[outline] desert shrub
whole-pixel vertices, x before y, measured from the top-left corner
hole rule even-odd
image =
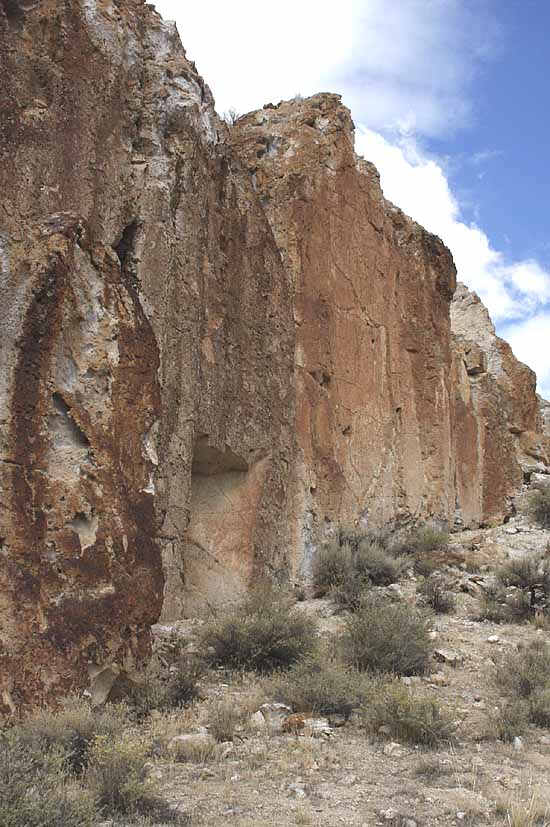
[[[348,542],[340,543],[338,538],[333,538],[320,548],[316,556],[313,567],[313,583],[316,595],[321,597],[331,593],[335,589],[352,576],[354,570],[352,549]]]
[[[219,753],[218,747],[214,738],[209,735],[193,734],[174,739],[169,748],[169,755],[175,762],[186,763],[205,764],[216,759]]]
[[[525,730],[529,722],[529,711],[528,706],[524,700],[505,701],[489,714],[489,734],[499,740],[506,742],[510,742],[517,736],[521,735]]]
[[[417,695],[399,681],[394,681],[384,686],[376,686],[362,709],[362,718],[367,731],[377,734],[383,727],[383,732],[389,737],[416,744],[435,746],[444,741],[452,741],[455,725],[451,718],[434,699],[425,695]]]
[[[546,594],[550,594],[550,560],[539,553],[532,553],[523,557],[509,559],[497,572],[497,579],[505,586],[514,586],[523,589],[533,589],[538,588]]]
[[[147,760],[149,745],[145,739],[134,732],[128,731],[113,740],[101,734],[96,738],[91,748],[89,764],[85,776],[85,782],[93,794],[102,813],[107,816],[113,816],[138,812],[147,812],[154,809],[156,801],[152,784],[145,779],[145,765]]]
[[[550,485],[545,488],[531,492],[528,499],[527,510],[530,518],[544,528],[550,528]]]
[[[438,613],[450,613],[455,607],[455,596],[450,590],[446,581],[441,577],[436,574],[432,574],[423,581],[418,587],[417,592],[420,596],[423,603],[431,608]]]
[[[524,702],[530,722],[543,727],[550,727],[550,644],[543,640],[536,639],[507,655],[501,662],[497,669],[496,683],[502,693],[510,698],[511,702]]]
[[[359,604],[363,595],[370,585],[381,586],[396,582],[403,573],[403,560],[389,551],[385,545],[387,538],[382,532],[376,535],[355,529],[340,529],[337,537],[331,540],[318,554],[313,573],[313,583],[318,595],[330,594],[337,603],[344,608],[355,610]]]
[[[177,659],[168,671],[162,671],[154,662],[140,675],[140,681],[127,688],[125,695],[125,700],[131,711],[133,719],[139,722],[143,721],[154,711],[165,711],[188,706],[200,697],[199,682],[205,671],[204,662],[200,659],[182,654]]]
[[[263,673],[287,668],[302,657],[312,653],[316,645],[316,621],[294,606],[291,601],[275,592],[261,592],[250,597],[245,604],[227,616],[208,625],[204,631],[202,638],[203,646],[208,649],[211,661],[216,665],[237,669],[246,669]]]
[[[21,747],[36,755],[47,754],[52,751],[57,751],[63,754],[67,769],[74,775],[79,776],[88,764],[91,745],[97,736],[118,737],[128,725],[128,711],[123,705],[108,705],[95,711],[85,699],[70,698],[64,702],[59,710],[55,711],[45,709],[37,711],[18,726],[16,732]]]
[[[342,715],[347,719],[353,710],[359,706],[365,694],[365,679],[363,675],[339,662],[327,657],[317,656],[301,660],[287,672],[276,676],[271,682],[270,693],[275,701],[287,704],[296,712],[307,712],[321,715],[336,714]]]
[[[478,609],[474,615],[474,619],[480,621],[485,620],[495,623],[520,623],[525,621],[532,613],[529,593],[519,590],[514,593],[508,593],[502,585],[495,583],[488,587],[480,599]]]
[[[444,561],[449,539],[448,533],[431,526],[419,526],[410,531],[402,531],[392,539],[392,549],[394,554],[405,555],[412,559],[415,572],[420,575],[428,577],[439,568]]]
[[[363,600],[356,613],[347,618],[345,628],[341,638],[341,644],[344,657],[351,666],[360,670],[376,673],[392,673],[400,675],[410,675],[425,674],[428,670],[432,649],[425,616],[415,608],[407,604],[388,602],[374,593],[369,593]]]
[[[37,753],[27,744],[20,740],[18,728],[0,734],[0,824],[4,827],[90,827],[95,823],[96,811],[93,796],[76,782],[69,779],[63,751],[56,747],[43,754]]]
[[[431,526],[423,526],[415,529],[412,533],[409,540],[411,548],[415,552],[427,552],[445,549],[448,545],[449,539],[448,533]]]
[[[241,709],[232,698],[226,698],[213,702],[209,705],[208,718],[208,724],[209,732],[217,742],[232,741],[236,733],[238,727],[242,724],[243,716]]]

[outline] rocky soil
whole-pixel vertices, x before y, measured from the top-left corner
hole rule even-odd
[[[519,515],[502,527],[453,534],[445,571],[453,583],[457,601],[454,613],[433,616],[434,661],[432,675],[401,680],[420,686],[440,702],[458,723],[457,742],[429,749],[366,735],[358,719],[340,727],[337,718],[313,735],[280,732],[280,719],[266,713],[271,728],[257,712],[268,699],[265,681],[248,677],[233,679],[223,671],[211,674],[202,686],[203,700],[181,715],[154,719],[151,725],[170,738],[185,736],[208,740],[208,710],[213,698],[229,698],[250,714],[232,742],[223,743],[206,762],[171,762],[164,753],[149,766],[173,806],[191,814],[192,825],[234,825],[240,827],[283,825],[399,825],[403,827],[447,825],[541,825],[550,802],[549,760],[550,732],[533,727],[509,744],[496,740],[490,717],[503,700],[495,683],[495,665],[508,652],[535,637],[548,638],[548,629],[537,628],[535,623],[499,624],[478,620],[479,597],[490,583],[495,567],[507,558],[547,550],[550,532],[536,528]],[[309,600],[300,603],[302,610],[317,615],[322,635],[328,638],[338,631],[344,621],[328,600]],[[175,636],[193,640],[202,621],[191,621],[156,628],[157,645],[163,646]],[[415,602],[418,579],[409,575],[396,591],[401,600]]]

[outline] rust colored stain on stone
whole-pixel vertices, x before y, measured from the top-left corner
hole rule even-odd
[[[359,526],[430,519],[469,525],[501,518],[525,473],[547,466],[547,412],[536,396],[533,375],[496,336],[480,302],[455,284],[455,267],[445,246],[384,199],[375,167],[355,155],[351,115],[335,94],[292,101],[248,114],[231,131],[217,116],[210,91],[185,54],[175,28],[141,0],[0,1],[0,284],[4,304],[0,338],[0,709],[9,713],[90,685],[102,699],[117,675],[134,669],[147,657],[151,623],[201,613],[237,601],[260,578],[306,578],[320,540],[340,522]]]

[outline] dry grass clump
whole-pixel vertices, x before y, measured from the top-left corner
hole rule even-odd
[[[550,593],[550,559],[539,553],[532,553],[521,557],[508,559],[497,572],[498,579],[503,585],[508,587],[512,586],[523,589],[539,589],[546,594]]]
[[[529,593],[519,590],[508,594],[505,587],[497,582],[488,588],[480,599],[479,607],[473,618],[479,621],[485,620],[495,623],[522,623],[532,614],[532,610]]]
[[[489,714],[489,730],[488,735],[504,742],[511,742],[516,737],[521,735],[526,729],[529,723],[529,717],[527,704],[522,700],[506,700]]]
[[[374,734],[382,732],[385,736],[410,743],[433,747],[443,742],[452,741],[456,726],[452,719],[442,708],[435,699],[426,695],[415,693],[398,681],[394,681],[386,685],[380,685],[379,681],[373,685],[373,689],[362,710],[362,718],[367,731]]]
[[[371,585],[384,586],[395,582],[402,576],[404,569],[404,561],[400,556],[393,553],[389,545],[389,536],[381,532],[374,534],[354,529],[340,529],[337,536],[328,542],[319,552],[316,559],[313,574],[313,583],[318,596],[329,595],[343,608],[356,610],[365,592]]]
[[[17,726],[16,730],[18,742],[23,749],[34,755],[46,754],[58,750],[63,756],[68,772],[79,777],[89,764],[91,746],[97,737],[105,737],[111,740],[120,736],[129,725],[128,709],[123,705],[109,705],[94,711],[86,700],[75,698],[69,698],[62,703],[59,711],[39,710]]]
[[[408,604],[390,603],[374,593],[368,593],[355,613],[347,618],[345,628],[340,640],[343,655],[348,664],[361,671],[402,675],[421,675],[428,671],[432,649],[429,637],[426,617],[416,609]]]
[[[528,499],[527,512],[531,519],[543,528],[550,528],[550,485],[541,489],[531,492]]]
[[[218,742],[232,741],[237,733],[238,728],[242,726],[245,715],[244,711],[236,701],[232,698],[222,698],[224,699],[214,701],[209,704],[208,715],[208,729],[213,738]]]
[[[131,711],[132,717],[138,722],[145,720],[153,711],[164,712],[173,709],[180,709],[188,706],[200,698],[199,682],[205,671],[204,661],[194,656],[188,656],[182,652],[169,669],[163,669],[153,662],[141,675],[139,683],[135,683],[128,687],[123,699]]]
[[[449,539],[448,533],[431,526],[419,526],[410,531],[403,531],[394,538],[393,543],[394,553],[399,553],[408,556],[413,559],[415,573],[427,577],[441,567],[445,560]]]
[[[435,573],[425,578],[418,588],[417,591],[423,603],[431,608],[437,613],[449,613],[454,610],[456,603],[455,595],[449,588],[448,582],[438,574]]]
[[[288,598],[273,591],[262,591],[251,596],[244,605],[227,616],[208,625],[202,635],[202,645],[209,653],[209,658],[214,665],[265,673],[279,669],[286,669],[302,657],[311,654],[316,646],[316,622],[297,608]]]
[[[17,729],[0,734],[0,823],[5,827],[92,827],[97,814],[93,795],[78,783],[72,780],[66,766],[65,755],[61,749],[52,749],[43,753],[35,752],[29,744],[21,742]]]
[[[146,766],[151,746],[149,740],[134,730],[126,708],[108,706],[98,711],[91,710],[84,701],[71,700],[58,712],[42,710],[24,722],[0,732],[0,824],[4,827],[90,827],[107,818],[150,816],[158,821],[187,824],[187,818],[171,812],[164,801],[157,796],[153,784],[146,780]]]
[[[296,712],[311,713],[321,715],[338,714],[348,718],[353,710],[359,707],[366,694],[366,679],[363,675],[336,660],[325,655],[304,659],[297,663],[287,673],[278,675],[271,681],[270,693],[275,701],[287,704]]]
[[[542,727],[550,727],[550,644],[543,640],[535,639],[505,657],[497,668],[496,683],[500,690],[519,711],[522,707],[528,721]]]

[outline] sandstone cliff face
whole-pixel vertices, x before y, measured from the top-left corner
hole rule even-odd
[[[454,452],[457,472],[457,494],[467,521],[492,521],[503,518],[509,507],[509,499],[520,487],[526,474],[536,470],[545,470],[548,462],[544,441],[534,372],[515,358],[509,345],[497,336],[487,311],[477,295],[468,291],[465,285],[459,284],[451,306],[451,321],[455,342],[454,348],[453,381],[454,396],[453,413]]]
[[[429,519],[475,524],[503,515],[507,498],[521,483],[526,463],[545,464],[533,376],[497,338],[478,300],[460,289],[449,317],[456,272],[447,248],[384,199],[374,166],[355,157],[351,117],[334,94],[272,106],[242,118],[231,132],[217,117],[210,92],[181,48],[177,32],[141,0],[0,0],[0,282],[4,304],[0,341],[0,692],[3,712],[91,683],[96,700],[106,696],[119,673],[146,658],[152,622],[205,612],[236,599],[258,577],[307,575],[318,541],[337,524],[371,525]]]
[[[0,530],[0,689],[5,710],[95,680],[98,695],[106,694],[117,672],[147,654],[150,625],[158,618],[163,598],[162,551],[166,574],[165,614],[181,613],[185,586],[188,612],[203,608],[220,589],[233,596],[245,586],[259,559],[267,566],[283,565],[286,550],[284,477],[291,453],[292,387],[292,327],[286,273],[247,174],[234,161],[225,144],[226,127],[217,119],[209,90],[186,59],[175,29],[139,0],[85,0],[30,2],[0,2],[0,274],[2,293],[0,416],[1,525]]]

